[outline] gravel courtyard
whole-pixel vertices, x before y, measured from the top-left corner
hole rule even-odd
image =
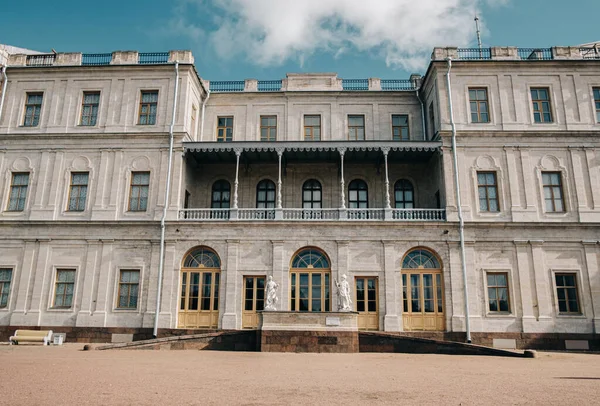
[[[0,404],[15,405],[59,404],[64,405],[96,404],[115,405],[142,404],[146,405],[299,404],[442,404],[447,405],[520,404],[566,404],[583,405],[600,404],[600,355],[591,354],[539,353],[537,359],[521,359],[490,357],[394,354],[327,354],[245,353],[198,351],[160,351],[138,350],[81,351],[82,344],[68,344],[61,347],[56,346],[46,347],[30,345],[0,346],[0,362],[3,372],[0,382]]]

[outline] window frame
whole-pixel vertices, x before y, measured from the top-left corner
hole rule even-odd
[[[487,124],[491,123],[491,116],[489,96],[489,92],[487,86],[473,86],[473,87],[467,87],[469,110],[468,108],[470,118],[469,122],[473,124]],[[487,114],[487,121],[483,121],[481,117],[482,112],[481,107],[484,103],[487,109],[487,111],[483,114]],[[473,112],[471,103],[476,103],[476,109],[477,121],[473,121]],[[481,100],[478,98],[478,94],[479,90],[485,92],[485,99]],[[476,99],[471,99],[471,91],[476,91]]]
[[[4,266],[0,266],[0,271],[10,271],[10,279],[0,279],[0,311],[8,310],[10,307],[10,302],[12,290],[15,271],[14,272],[14,267]],[[6,298],[6,302],[3,306],[2,302],[2,298],[4,295]]]
[[[88,127],[93,127],[97,126],[98,122],[99,110],[100,103],[101,91],[83,91],[82,98],[80,119],[79,122],[79,126]],[[86,103],[86,96],[97,95],[97,103]],[[94,114],[85,115],[85,110],[88,106],[93,114],[94,107],[96,107],[96,112],[94,116]],[[93,118],[93,123],[84,124],[84,118],[87,117],[91,120]]]
[[[415,209],[415,191],[414,184],[409,180],[405,178],[399,178],[394,184],[394,189],[393,187],[394,195],[394,209]],[[406,192],[411,190],[412,194],[412,200],[406,200]],[[399,201],[397,199],[397,192],[401,192],[403,200]],[[406,186],[407,183],[411,188],[404,188],[401,186]],[[413,207],[406,207],[407,204],[411,204]],[[401,203],[402,207],[399,206]]]
[[[278,123],[278,119],[277,115],[260,115],[259,119],[260,123],[259,129],[260,135],[260,142],[273,142],[277,141]],[[269,120],[274,118],[275,122],[274,125],[263,125],[263,119]],[[267,137],[263,139],[263,129],[265,129],[267,133]],[[274,137],[270,137],[272,130],[274,133]]]
[[[592,86],[592,99],[594,116],[595,122],[596,124],[600,124],[600,86]]]
[[[348,187],[347,191],[348,195],[348,209],[369,209],[369,187],[368,183],[363,179],[359,178],[355,178],[348,183]],[[357,192],[357,200],[351,200],[350,194],[352,184],[356,182],[357,183],[362,182],[366,187],[364,190],[366,191],[366,200],[361,200],[358,192],[363,189],[355,189]],[[351,207],[352,202],[357,203],[357,207]],[[366,207],[361,207],[360,204],[362,203],[366,203]]]
[[[553,285],[554,304],[557,317],[561,317],[572,318],[570,317],[580,318],[585,317],[583,299],[581,294],[583,291],[580,286],[581,280],[579,270],[561,269],[554,269],[551,271],[552,287]],[[570,287],[575,287],[577,305],[579,312],[573,312],[569,311],[565,312],[560,312],[560,301],[558,291],[559,288],[567,289],[569,287],[558,286],[556,281],[557,276],[574,276],[574,285]],[[566,300],[568,307],[568,300]]]
[[[513,311],[511,289],[510,271],[505,269],[487,269],[483,272],[485,292],[485,298],[486,302],[485,306],[486,310],[486,314],[493,316],[504,315],[513,315]],[[508,307],[508,310],[490,310],[490,296],[489,292],[491,288],[496,290],[496,296],[497,308],[500,309],[499,304],[500,301],[497,294],[498,289],[506,288],[506,295]],[[498,285],[490,286],[488,282],[488,275],[504,275],[506,279],[506,286]]]
[[[304,114],[303,117],[303,130],[304,128],[303,139],[305,141],[322,141],[322,118],[320,114]],[[314,118],[317,117],[319,122],[318,126],[312,125],[306,125],[306,118]],[[318,138],[315,138],[314,131],[317,127],[319,130],[319,134]],[[306,130],[310,128],[310,138],[307,137]]]
[[[115,310],[124,311],[137,311],[139,308],[139,302],[141,290],[140,288],[141,284],[142,271],[138,268],[120,268],[118,271],[117,288],[116,297]],[[132,296],[131,293],[131,286],[137,285],[136,305],[135,307],[127,306],[121,306],[121,294],[123,285],[126,285],[128,288],[127,303],[129,303]],[[137,272],[138,277],[136,283],[128,282],[121,282],[123,272],[128,272],[133,273]]]
[[[496,170],[477,170],[475,175],[476,175],[477,192],[478,210],[481,213],[485,213],[496,214],[501,212],[499,190],[498,179],[498,175]],[[489,175],[491,174],[494,178],[494,183],[490,185],[486,184],[481,184],[479,180],[479,175]],[[490,200],[489,193],[489,189],[495,189],[496,199],[495,197],[497,210],[490,210]],[[481,187],[485,189],[485,198],[487,209],[482,209],[481,204],[482,199],[480,195],[480,191]]]
[[[217,116],[216,141],[221,142],[227,143],[233,141],[234,131],[234,118],[233,114],[228,116]],[[224,126],[221,126],[219,122],[223,119],[226,120],[231,120],[231,125],[229,126],[226,121]],[[227,137],[227,129],[231,129],[231,137]],[[220,131],[223,130],[223,137],[220,136]]]
[[[268,178],[265,178],[256,183],[256,192],[255,207],[258,209],[263,209],[267,210],[271,209],[275,209],[277,200],[277,187],[276,183],[272,180]],[[273,197],[272,201],[268,199],[269,191],[273,191]],[[264,199],[260,199],[259,196],[260,192],[264,192]]]
[[[89,191],[89,171],[71,171],[70,174],[70,179],[66,211],[71,212],[78,213],[86,211],[88,199]],[[78,209],[71,209],[71,199],[73,191],[75,187],[79,188],[78,204],[79,203],[81,202],[81,191],[85,186],[85,196],[83,199],[83,207],[79,210],[79,204],[77,206]],[[75,175],[83,175],[83,174],[87,175],[85,184],[74,184],[73,181]]]
[[[392,114],[391,118],[392,128],[392,141],[410,141],[410,119],[408,114]],[[394,118],[400,118],[405,116],[406,120],[406,126],[398,125],[394,125]],[[395,130],[399,128],[399,133],[400,137],[396,139]],[[402,129],[406,129],[406,138],[403,137],[403,133]]]
[[[160,93],[158,89],[151,89],[147,90],[140,90],[140,98],[138,114],[138,118],[137,125],[156,125],[158,116],[158,105],[159,97]],[[153,94],[156,94],[156,102],[144,102],[143,99],[145,94]],[[149,118],[152,117],[151,108],[154,104],[155,110],[154,118],[153,122],[150,122]],[[148,107],[147,113],[141,113],[144,106]],[[147,122],[142,123],[142,116],[146,117]]]
[[[210,205],[211,209],[231,209],[231,183],[227,180],[222,178],[216,180],[211,184]],[[222,187],[217,190],[215,188],[216,184],[221,185],[227,185],[229,189],[222,188]],[[223,199],[223,192],[228,190],[229,194],[229,199]],[[220,198],[217,202],[214,198],[214,193],[219,191]],[[227,207],[223,207],[223,202],[227,202]],[[218,202],[219,207],[214,206]]]
[[[41,119],[44,95],[44,91],[28,91],[25,95],[25,101],[24,105],[23,116],[22,127],[29,127],[33,128],[35,127],[39,127]],[[29,103],[29,96],[41,96],[41,100],[39,104]],[[27,125],[28,117],[27,110],[29,106],[33,107],[32,123]],[[37,121],[34,120],[36,116],[36,110],[37,112]]]
[[[318,180],[314,178],[310,178],[303,182],[302,187],[302,209],[314,209],[318,210],[323,208],[323,190],[322,183]],[[321,199],[315,200],[314,196],[316,191],[318,191]],[[305,200],[305,192],[310,192],[310,200]],[[318,188],[311,186],[313,185],[318,185]],[[320,207],[314,207],[316,203]],[[310,207],[306,207],[304,206],[310,204]]]
[[[543,209],[545,213],[558,214],[563,214],[567,212],[567,208],[566,204],[565,193],[563,178],[563,172],[559,170],[542,170],[540,173],[540,178],[542,189],[542,195]],[[544,181],[544,175],[546,174],[551,175],[555,174],[559,176],[559,185],[554,185],[550,184],[546,185]],[[562,210],[560,211],[556,210],[555,200],[554,193],[554,187],[559,186],[560,196],[560,200],[562,203]],[[552,198],[550,199],[552,202],[552,210],[548,210],[546,194],[545,193],[546,187],[549,187],[551,192]]]
[[[552,96],[551,87],[546,85],[542,85],[538,86],[529,86],[529,97],[531,102],[530,106],[532,111],[532,124],[555,124],[555,115],[553,111]],[[534,90],[539,93],[540,90],[544,90],[547,92],[548,98],[547,100],[539,99],[534,99],[533,94]],[[550,119],[547,122],[544,118],[543,105],[544,101],[548,103],[548,114],[550,115]],[[536,113],[540,114],[540,121],[536,121],[535,117]],[[541,110],[536,110],[536,106],[541,108]],[[535,103],[542,103],[538,104]]]
[[[347,114],[348,141],[366,141],[366,119],[365,114]],[[362,126],[351,125],[350,122],[351,119],[355,119],[358,118],[362,118]],[[361,128],[362,129],[363,137],[358,139],[358,133]],[[354,138],[352,138],[352,133],[355,132]]]
[[[150,198],[150,190],[149,188],[151,180],[151,171],[147,170],[148,171],[131,171],[130,174],[129,190],[128,209],[129,212],[137,212],[135,213],[143,212],[147,212]],[[140,192],[145,186],[147,191],[146,204],[143,209],[140,208],[142,199],[141,198],[141,194],[138,194],[137,201],[138,199],[138,207],[134,209],[132,206],[134,195],[133,196],[134,187],[139,188]],[[148,174],[148,180],[147,184],[134,184],[134,178],[136,174]]]
[[[31,178],[31,172],[13,171],[15,172],[11,172],[11,177],[9,186],[8,199],[5,211],[13,213],[24,212],[27,207],[29,190],[29,186]],[[14,188],[18,188],[19,194],[17,200],[17,206],[15,209],[11,209],[10,206],[13,194]],[[27,184],[21,185],[15,185],[15,177],[19,175],[27,175]],[[21,197],[21,190],[25,190],[23,199]],[[23,204],[21,209],[19,203],[22,200]]]
[[[60,310],[66,310],[73,309],[76,296],[77,270],[76,268],[62,267],[55,267],[54,277],[53,292],[52,298],[51,309]],[[72,284],[73,286],[73,291],[71,297],[71,301],[69,306],[62,305],[60,306],[56,305],[56,300],[58,296],[58,287],[60,283],[65,285]],[[68,272],[72,272],[74,276],[72,282],[63,282],[59,281],[59,273],[60,271]],[[65,289],[65,293],[62,294],[63,298],[67,296],[66,293],[66,286]]]

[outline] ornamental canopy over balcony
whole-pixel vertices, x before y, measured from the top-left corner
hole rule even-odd
[[[280,153],[287,163],[339,162],[342,153],[346,162],[371,162],[380,160],[387,153],[389,162],[426,162],[441,148],[442,142],[422,141],[319,141],[314,142],[296,141],[277,141],[273,142],[184,142],[183,146],[186,154],[192,154],[196,160],[202,163],[235,163],[237,154],[243,162],[248,164],[257,163],[277,163]]]

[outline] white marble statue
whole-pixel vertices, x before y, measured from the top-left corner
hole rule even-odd
[[[265,294],[266,300],[264,310],[273,311],[277,310],[275,306],[278,300],[277,295],[278,284],[273,280],[272,276],[268,276],[268,280],[265,287]]]
[[[338,297],[338,307],[339,311],[352,311],[352,306],[351,293],[350,286],[346,279],[347,279],[346,275],[344,274],[339,282],[335,280],[336,284]]]

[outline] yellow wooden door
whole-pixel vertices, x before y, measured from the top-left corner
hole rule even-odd
[[[402,273],[403,299],[403,323],[405,331],[445,331],[445,320],[443,298],[442,274],[440,270],[423,269],[423,270],[406,271]]]
[[[355,279],[356,285],[356,309],[358,313],[358,326],[359,330],[379,330],[378,293],[378,279],[375,277],[356,277]]]
[[[245,276],[243,283],[244,289],[242,315],[242,328],[247,329],[256,329],[258,326],[258,316],[257,311],[263,310],[264,306],[265,276]]]
[[[219,290],[220,274],[219,270],[187,270],[183,269],[182,274],[180,302],[180,307],[178,315],[178,328],[217,328],[218,324],[219,310]]]

